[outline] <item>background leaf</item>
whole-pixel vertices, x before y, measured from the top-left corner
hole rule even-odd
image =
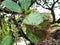
[[[2,40],[1,45],[12,45],[13,40],[11,35],[9,35],[5,36]]]
[[[3,1],[2,5],[3,5],[10,10],[16,12],[21,12],[21,10],[20,6],[11,0],[7,0]]]
[[[31,0],[19,0],[22,8],[23,9],[26,11],[30,5],[31,4]]]

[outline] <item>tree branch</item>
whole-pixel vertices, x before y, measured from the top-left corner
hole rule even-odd
[[[31,7],[35,2],[35,0],[31,0],[31,3],[29,7]]]
[[[39,3],[38,4],[37,0],[35,0],[36,3],[46,9],[50,10],[50,9],[49,5],[48,8],[47,8]]]
[[[55,1],[53,0],[53,3],[51,8],[54,8],[55,4],[60,0]]]

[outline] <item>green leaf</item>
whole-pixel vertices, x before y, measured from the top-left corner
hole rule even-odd
[[[33,25],[38,25],[43,21],[42,14],[41,16],[39,12],[30,12],[32,13],[27,16],[26,17],[23,21],[24,24]]]
[[[12,45],[13,40],[11,35],[9,35],[5,36],[2,40],[1,45]]]
[[[31,4],[31,0],[19,0],[22,8],[23,9],[26,11],[30,5]]]
[[[28,38],[29,39],[33,42],[37,42],[40,41],[40,38],[34,34],[32,34],[32,32],[28,29],[27,29],[26,25],[22,24],[21,26],[23,31],[26,35]],[[33,40],[33,38],[34,38],[34,39]]]
[[[27,30],[26,29],[26,34],[29,39],[33,42],[37,42],[40,41],[39,37],[38,37],[31,33],[31,31]]]
[[[21,10],[20,6],[11,0],[7,0],[3,1],[2,5],[3,5],[8,9],[15,12],[21,12]]]
[[[46,37],[46,31],[45,30],[41,30],[36,27],[34,28],[30,26],[32,25],[28,25],[28,26],[24,24],[21,25],[23,31],[26,35],[28,38],[29,39],[33,42],[38,42],[44,40]],[[36,28],[37,28],[37,29],[36,30]]]

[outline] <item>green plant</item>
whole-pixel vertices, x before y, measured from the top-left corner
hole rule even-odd
[[[0,18],[0,24],[1,26],[0,26],[0,29],[1,31],[0,31],[1,33],[0,33],[0,36],[2,36],[2,37],[0,37],[2,40],[0,41],[1,42],[1,45],[12,45],[13,44],[12,40],[14,40],[14,39],[19,37],[19,34],[18,33],[20,29],[20,31],[23,31],[24,34],[27,36],[27,37],[31,42],[38,42],[44,40],[46,37],[48,35],[46,33],[47,33],[47,29],[50,26],[50,22],[49,22],[49,14],[42,14],[35,10],[30,10],[30,6],[32,6],[34,2],[35,2],[36,0],[32,2],[32,0],[18,0],[19,3],[17,3],[11,0],[4,0],[2,3],[3,6],[5,6],[7,10],[20,14],[19,15],[12,15],[10,17],[7,17],[6,18],[3,16],[3,18]],[[52,8],[49,8],[53,12]],[[6,19],[5,21],[4,19]],[[8,39],[7,41],[6,39]],[[19,4],[21,4],[19,5]],[[2,16],[0,15],[0,16]],[[1,34],[3,34],[1,35]],[[15,36],[13,37],[13,36]],[[16,37],[14,38],[14,37]],[[33,39],[33,38],[35,38]],[[37,2],[36,2],[37,3]],[[54,13],[53,13],[54,14]],[[54,20],[55,21],[55,20]],[[6,41],[6,42],[5,42]],[[8,43],[7,43],[8,42]]]

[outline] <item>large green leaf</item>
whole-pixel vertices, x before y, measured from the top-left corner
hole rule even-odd
[[[30,5],[31,4],[31,0],[19,0],[22,8],[23,9],[26,11]]]
[[[34,34],[32,34],[32,32],[28,29],[27,29],[26,25],[22,24],[21,26],[23,31],[26,35],[32,42],[36,42],[40,41],[40,38]]]
[[[40,41],[39,37],[31,33],[31,31],[27,30],[26,29],[26,34],[29,39],[33,42],[37,42]]]
[[[33,25],[39,25],[42,21],[43,20],[42,15],[41,16],[39,12],[30,12],[32,13],[27,16],[26,17],[23,21],[24,24]]]
[[[5,36],[2,40],[1,45],[12,45],[13,40],[11,35],[9,35]]]
[[[44,40],[46,37],[46,30],[41,30],[38,28],[37,27],[33,28],[34,27],[30,25],[26,25],[22,24],[21,26],[23,31],[29,39],[33,42],[38,42]]]
[[[3,1],[2,5],[3,5],[10,10],[16,12],[21,12],[21,9],[19,5],[11,0],[7,0]]]

